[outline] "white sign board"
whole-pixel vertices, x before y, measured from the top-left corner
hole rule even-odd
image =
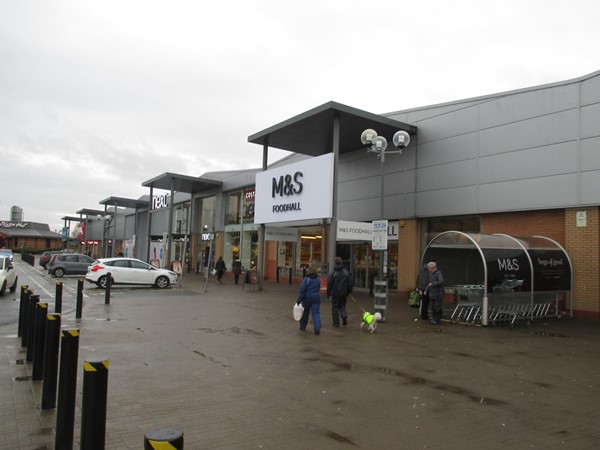
[[[333,167],[334,155],[330,153],[319,157],[311,158],[292,164],[257,173],[256,178],[255,207],[254,223],[262,224],[302,220],[332,218]]]
[[[373,224],[369,222],[357,222],[341,220],[338,220],[337,225],[337,240],[340,241],[348,240],[359,241],[372,241]]]
[[[385,220],[372,221],[373,230],[372,239],[372,250],[387,250],[388,247],[387,242],[387,230],[388,222],[389,221]]]
[[[576,226],[579,227],[586,227],[587,225],[587,215],[586,211],[577,211],[576,214]]]
[[[266,227],[265,232],[265,241],[292,242],[298,242],[298,228],[286,228],[270,227]]]

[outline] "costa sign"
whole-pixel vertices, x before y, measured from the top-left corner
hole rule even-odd
[[[330,218],[332,214],[333,168],[333,154],[327,154],[322,156],[309,159],[256,174],[256,194],[254,223],[272,223],[301,220]]]

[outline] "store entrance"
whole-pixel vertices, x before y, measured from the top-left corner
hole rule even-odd
[[[336,248],[336,255],[341,257],[345,268],[354,274],[355,287],[359,289],[363,289],[371,291],[374,285],[374,281],[378,279],[380,260],[383,256],[383,251],[373,251],[369,242],[350,243],[338,244]],[[397,289],[397,276],[398,245],[395,243],[388,246],[387,269],[388,288],[392,290]]]

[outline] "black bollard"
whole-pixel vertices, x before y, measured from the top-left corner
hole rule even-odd
[[[82,401],[81,438],[81,445],[80,450],[103,450],[105,443],[107,394],[109,360],[103,360],[101,361],[84,361],[84,371]]]
[[[26,361],[30,362],[33,361],[34,345],[35,321],[36,310],[36,306],[39,302],[41,296],[33,294],[35,295],[30,295],[29,301],[29,305],[27,313],[28,317],[27,322],[27,344]]]
[[[83,290],[84,280],[80,278],[81,279],[78,279],[77,291],[76,308],[76,319],[80,319],[82,317],[83,295]]]
[[[105,298],[105,304],[110,304],[110,300],[112,281],[112,277],[110,272],[108,272],[106,276]]]
[[[29,294],[27,294],[28,290],[28,286],[26,285],[22,285],[21,288],[20,300],[19,309],[19,314],[18,331],[17,336],[20,337],[22,336],[24,316],[25,302],[26,304],[25,299]]]
[[[164,449],[183,450],[184,444],[183,432],[177,429],[167,428],[159,429],[152,430],[146,433],[144,441],[144,450],[157,450]]]
[[[60,371],[56,420],[55,450],[72,450],[73,446],[75,414],[77,373],[79,342],[79,330],[63,330],[62,335],[60,362]]]
[[[21,346],[26,348],[27,344],[27,337],[28,331],[29,317],[30,299],[33,292],[30,290],[26,290],[25,297],[24,296],[23,317],[22,323]]]
[[[61,314],[47,314],[46,319],[46,332],[44,356],[43,382],[42,391],[42,409],[53,409],[56,405],[56,394],[58,367],[58,361],[61,323]]]
[[[61,282],[56,282],[55,295],[55,313],[62,313],[62,301],[63,287],[63,283]]]
[[[32,375],[32,381],[38,381],[43,379],[44,357],[44,352],[46,333],[46,318],[48,310],[48,303],[37,303],[36,308],[34,331],[33,358]]]

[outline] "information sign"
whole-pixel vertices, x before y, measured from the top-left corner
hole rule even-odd
[[[388,247],[387,242],[387,236],[388,220],[379,220],[377,221],[373,221],[372,246],[372,250],[381,250],[385,251]]]

